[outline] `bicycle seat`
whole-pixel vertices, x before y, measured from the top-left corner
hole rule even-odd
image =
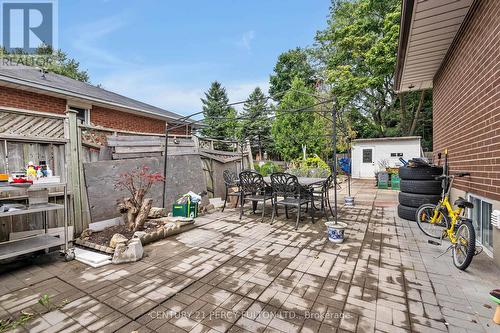
[[[474,207],[473,203],[470,202],[461,197],[459,197],[455,202],[454,204],[459,207],[462,208],[472,208]]]

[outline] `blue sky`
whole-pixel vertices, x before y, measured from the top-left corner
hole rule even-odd
[[[82,68],[87,69],[94,84],[101,83],[105,88],[181,114],[189,114],[201,110],[200,98],[214,80],[220,81],[227,88],[231,101],[244,100],[257,85],[267,91],[269,76],[280,53],[297,46],[303,47],[312,45],[316,31],[325,27],[330,0],[248,0],[244,1],[214,0],[210,1],[194,0],[173,1],[167,0],[59,0],[59,47],[81,63]]]

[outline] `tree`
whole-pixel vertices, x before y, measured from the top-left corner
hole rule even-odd
[[[243,112],[241,113],[242,119],[239,125],[239,135],[241,139],[249,139],[253,151],[257,151],[262,160],[263,151],[267,151],[270,147],[272,143],[271,136],[271,122],[268,116],[269,108],[266,97],[260,88],[257,86],[249,96],[243,107]]]
[[[61,75],[66,76],[79,81],[85,82],[89,82],[89,76],[87,71],[80,69],[80,63],[73,58],[69,58],[66,53],[60,50],[54,52],[51,46],[42,45],[36,49],[35,54],[29,54],[24,52],[20,49],[12,52],[7,52],[4,47],[1,50],[4,60],[11,62],[15,65],[18,64],[29,66],[41,67],[41,69]]]
[[[325,156],[325,150],[328,140],[326,136],[325,126],[325,122],[323,118],[309,109],[298,112],[287,112],[286,110],[295,110],[316,104],[316,99],[312,96],[313,90],[307,86],[303,80],[296,77],[291,84],[291,89],[282,98],[276,110],[276,117],[272,127],[272,132],[276,147],[284,159],[289,161],[301,157],[303,152],[303,148],[306,148],[308,153]]]
[[[279,56],[276,64],[274,68],[274,72],[270,77],[270,85],[269,92],[273,99],[277,101],[281,100],[285,92],[290,88],[292,80],[296,77],[300,78],[307,87],[314,87],[316,82],[314,78],[315,72],[308,60],[308,55],[302,48],[296,48],[283,53]]]
[[[406,97],[397,95],[393,88],[394,72],[398,42],[400,17],[400,0],[336,0],[332,4],[328,21],[328,26],[325,30],[318,32],[316,37],[317,45],[315,54],[324,65],[328,83],[332,85],[332,91],[337,97],[340,105],[350,110],[358,110],[360,114],[352,113],[357,121],[366,122],[371,124],[361,124],[369,135],[382,136],[408,135],[416,132],[417,122],[425,113],[421,113],[421,108],[413,107],[416,100],[418,105],[421,93],[416,96],[413,92]],[[428,99],[424,94],[422,106],[427,103]]]
[[[129,229],[129,230],[134,231],[142,230],[152,206],[153,199],[149,198],[145,198],[153,185],[158,182],[164,182],[165,178],[159,173],[151,172],[148,166],[142,166],[142,167],[119,175],[119,179],[115,182],[115,188],[118,190],[125,190],[130,196],[123,199],[118,205],[119,210],[122,214],[125,222]]]
[[[205,94],[205,98],[201,99],[203,106],[204,124],[206,127],[201,130],[203,136],[220,139],[231,140],[235,138],[236,120],[236,110],[232,107],[228,105],[229,101],[225,88],[218,81],[213,81],[209,90]]]

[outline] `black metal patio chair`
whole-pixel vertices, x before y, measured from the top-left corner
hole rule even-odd
[[[301,213],[301,207],[305,205],[307,210],[309,203],[311,203],[310,215],[314,224],[314,214],[315,208],[312,202],[312,191],[310,188],[301,186],[298,181],[297,177],[293,175],[285,173],[275,173],[271,175],[271,185],[273,193],[273,202],[274,208],[272,214],[271,224],[274,224],[274,217],[277,212],[280,205],[285,207],[286,216],[288,219],[288,207],[295,207],[297,210],[297,215],[295,228],[297,231]],[[279,196],[283,199],[278,200]]]
[[[333,179],[333,175],[330,175],[320,186],[314,187],[312,192],[313,198],[313,206],[317,200],[320,204],[320,210],[322,211],[323,215],[327,220],[328,217],[326,211],[327,207],[328,208],[333,219],[334,216],[333,211],[330,202],[329,191],[332,187]]]
[[[239,187],[237,174],[233,171],[229,170],[224,170],[223,173],[223,177],[225,188],[225,197],[222,211],[223,213],[229,196],[236,196],[237,198],[236,206],[234,207],[238,207],[238,204],[240,199],[241,193]],[[238,187],[238,191],[234,192],[229,192],[229,189],[234,187]]]
[[[258,202],[262,202],[262,221],[264,220],[265,206],[267,200],[270,200],[272,204],[272,193],[271,189],[268,185],[264,180],[262,175],[254,171],[244,171],[239,174],[240,195],[240,220],[243,215],[243,208],[246,201],[251,201],[253,206],[253,210],[254,214],[258,203]]]

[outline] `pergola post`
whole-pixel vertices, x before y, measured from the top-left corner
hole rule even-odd
[[[165,128],[165,138],[164,159],[164,178],[163,191],[162,206],[163,208],[167,208],[166,198],[167,188],[167,173],[168,167],[167,169],[168,153],[168,140],[169,134],[168,123],[166,123]]]
[[[338,221],[338,216],[337,193],[337,148],[336,144],[337,140],[337,121],[336,98],[334,95],[333,100],[332,113],[333,131],[332,135],[333,145],[333,164],[332,169],[334,184],[334,221],[336,225]]]

